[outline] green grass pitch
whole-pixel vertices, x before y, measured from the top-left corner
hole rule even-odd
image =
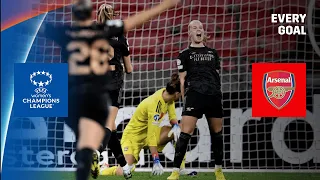
[[[224,173],[227,180],[320,180],[320,173],[251,173],[245,172],[247,173]],[[150,173],[135,172],[131,180],[166,180],[166,178],[171,174],[169,173],[165,173],[161,176],[150,176]],[[185,176],[180,176],[180,180],[197,180],[195,179],[204,180],[215,180],[214,175],[214,173],[198,173],[198,175],[196,176],[191,177]],[[59,179],[64,180],[73,180],[75,179],[74,172],[56,172],[51,175],[55,176],[59,176]],[[121,176],[98,176],[100,177],[96,180],[123,180],[125,179]]]

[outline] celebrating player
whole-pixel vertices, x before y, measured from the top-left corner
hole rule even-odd
[[[108,94],[105,87],[109,79],[105,77],[109,67],[108,61],[113,58],[114,54],[113,49],[108,43],[109,38],[116,36],[117,37],[156,16],[167,9],[175,6],[180,0],[165,0],[160,4],[153,8],[132,17],[128,17],[125,21],[116,20],[108,21],[103,25],[93,24],[91,19],[92,11],[92,5],[90,0],[77,0],[73,6],[72,12],[75,22],[73,27],[69,27],[65,26],[57,27],[47,24],[42,27],[41,31],[49,38],[50,38],[60,45],[62,49],[62,59],[68,62],[69,66],[69,97],[68,118],[66,122],[75,132],[77,139],[77,150],[76,157],[77,163],[76,180],[87,180],[90,172],[90,167],[92,160],[92,155],[94,150],[99,148],[105,133],[104,127],[108,116]],[[127,174],[124,169],[124,175],[131,178],[131,173]]]
[[[172,138],[178,139],[180,132],[180,128],[177,121],[175,110],[175,101],[179,99],[181,95],[180,90],[180,82],[178,74],[173,74],[170,81],[165,88],[160,89],[152,95],[142,101],[139,105],[125,129],[121,140],[121,144],[127,163],[131,170],[135,168],[134,164],[138,162],[141,149],[145,147],[149,147],[154,161],[152,172],[153,175],[161,175],[163,172],[163,168],[160,162],[158,154]],[[121,169],[118,169],[116,166],[102,170],[101,175],[122,175]],[[167,126],[161,127],[160,126],[164,116],[168,112],[170,123],[172,124],[172,128]],[[184,168],[184,163],[182,165]]]
[[[166,179],[171,180],[175,180],[179,179],[179,168],[187,149],[187,146],[196,125],[197,120],[205,114],[210,128],[211,138],[214,153],[215,165],[215,174],[217,180],[226,180],[222,172],[223,144],[223,137],[221,133],[222,129],[223,119],[222,95],[219,71],[220,69],[220,59],[215,49],[208,48],[204,44],[204,38],[205,38],[203,26],[201,22],[196,20],[190,22],[188,29],[191,42],[190,47],[182,51],[177,59],[177,63],[179,71],[181,84],[181,89],[184,100],[184,108],[182,114],[181,128],[181,133],[175,149],[174,164],[174,168],[172,174]]]
[[[118,37],[113,37],[109,40],[110,44],[120,44],[114,47],[114,58],[109,61],[110,66],[109,71],[111,78],[108,84],[109,95],[111,99],[111,107],[109,107],[109,116],[107,121],[107,125],[105,128],[106,132],[105,136],[103,140],[102,147],[99,149],[100,153],[106,148],[107,144],[111,151],[114,155],[121,167],[125,167],[126,163],[121,147],[120,142],[117,137],[117,133],[116,128],[115,121],[118,111],[120,105],[121,95],[121,90],[123,86],[124,81],[123,80],[123,67],[121,63],[121,59],[123,58],[126,73],[132,73],[132,67],[129,52],[129,46],[125,37],[122,35]],[[106,4],[102,4],[99,8],[97,12],[97,22],[101,24],[105,24],[108,20],[112,20],[118,13],[114,11],[111,5]],[[100,170],[99,165],[99,157],[97,153],[93,153],[93,161],[97,161],[94,163],[92,163],[91,172],[91,176],[96,179],[99,174]]]

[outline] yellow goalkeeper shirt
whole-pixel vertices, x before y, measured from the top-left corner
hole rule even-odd
[[[169,120],[176,120],[175,106],[175,102],[167,103],[163,99],[162,95],[166,88],[162,88],[156,92],[152,95],[145,99],[139,104],[137,108],[125,129],[122,135],[126,138],[130,138],[133,143],[139,143],[137,144],[143,143],[149,146],[156,146],[159,140],[160,130],[161,132],[160,124],[163,118],[168,111]]]

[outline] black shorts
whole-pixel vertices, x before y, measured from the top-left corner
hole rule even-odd
[[[109,90],[109,93],[108,91],[110,98],[111,102],[111,106],[119,108],[120,106],[122,95],[122,88],[114,90]]]
[[[74,132],[77,138],[78,136],[78,128],[79,120],[82,116],[83,117],[90,119],[96,122],[102,126],[104,129],[109,113],[109,96],[107,92],[97,92],[91,91],[93,92],[83,90],[82,87],[72,87],[74,88],[69,88],[68,109],[68,118],[66,119],[66,123]]]
[[[222,118],[223,116],[223,109],[222,100],[221,96],[209,95],[202,94],[195,91],[190,90],[186,92],[184,99],[184,106],[182,114],[182,116],[190,116],[195,117],[199,119],[204,115],[208,118]]]

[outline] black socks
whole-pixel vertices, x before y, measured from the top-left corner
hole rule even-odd
[[[115,130],[116,131],[112,131],[110,140],[108,144],[108,148],[109,147],[111,151],[114,155],[117,161],[120,165],[122,167],[126,165],[126,161],[122,151],[121,145],[119,140],[117,136],[117,131]]]
[[[215,165],[222,165],[223,153],[223,137],[221,132],[218,133],[212,132],[211,138],[213,151],[214,155],[215,163]]]
[[[180,168],[182,162],[184,158],[185,154],[186,153],[188,144],[191,137],[191,135],[186,133],[181,132],[180,136],[177,143],[176,144],[174,160],[174,167],[176,168]]]
[[[101,145],[99,150],[100,154],[104,151],[110,140],[111,134],[112,132],[107,128],[105,128],[105,136],[102,142],[102,145]]]
[[[122,167],[126,165],[126,161],[122,151],[121,145],[119,140],[117,136],[117,132],[116,130],[111,132],[108,128],[105,128],[106,133],[102,143],[102,145],[99,150],[100,154],[105,150],[106,146],[108,146],[115,157],[117,161],[120,165]]]
[[[89,178],[90,170],[93,157],[93,150],[88,148],[83,148],[85,149],[78,150],[76,153],[77,168],[76,175],[76,180],[88,180]]]

